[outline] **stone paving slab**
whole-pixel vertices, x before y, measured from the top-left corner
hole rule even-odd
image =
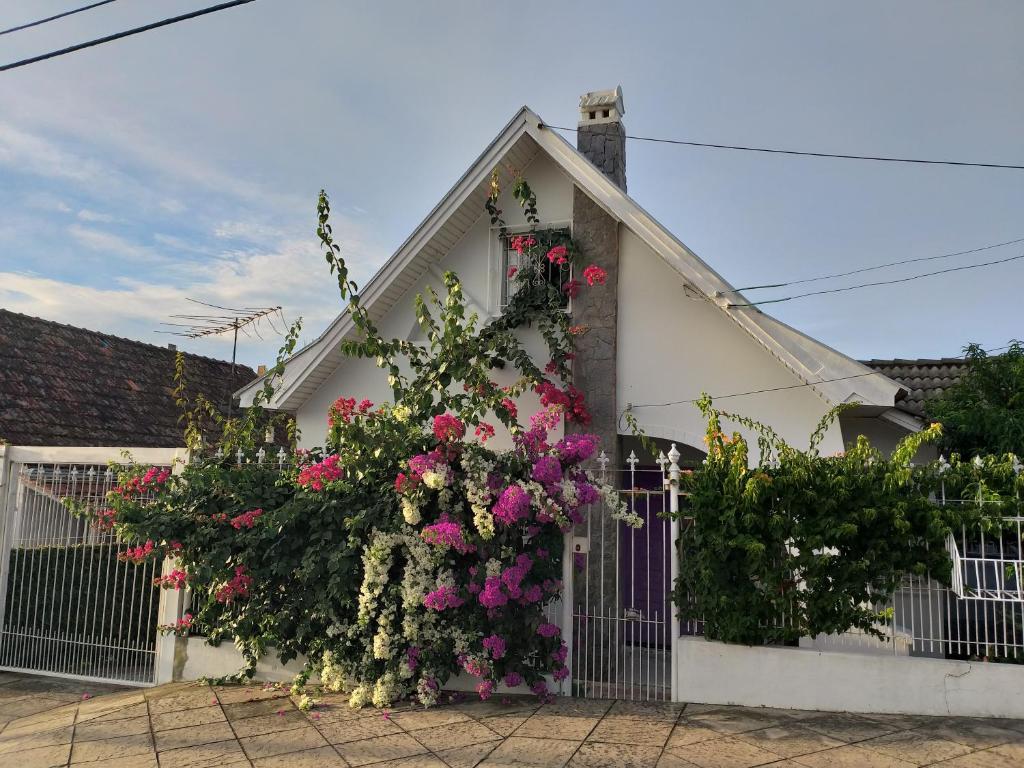
[[[533,697],[496,697],[484,702],[449,696],[449,702],[427,711],[404,703],[387,712],[349,709],[343,696],[326,693],[311,712],[301,712],[286,689],[268,685],[228,686],[182,683],[141,690],[0,672],[0,765],[22,768],[196,768],[220,766],[243,768],[480,768],[518,766],[541,768],[838,768],[1024,768],[1024,720],[814,712],[652,702],[563,699],[541,706]]]

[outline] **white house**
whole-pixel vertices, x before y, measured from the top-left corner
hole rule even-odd
[[[483,319],[500,315],[506,273],[503,249],[484,209],[490,174],[498,167],[504,181],[501,205],[510,226],[526,226],[520,208],[508,193],[508,167],[519,169],[536,193],[543,226],[570,228],[587,261],[601,264],[608,272],[608,283],[572,301],[573,320],[592,328],[579,342],[574,376],[594,414],[593,428],[616,463],[634,446],[624,416],[629,409],[648,436],[679,444],[686,459],[700,456],[705,424],[691,402],[703,392],[718,395],[762,391],[720,401],[721,406],[768,424],[793,445],[803,446],[822,415],[835,404],[853,402],[859,406],[827,433],[821,451],[837,452],[858,433],[867,434],[885,449],[920,423],[895,406],[905,390],[891,379],[746,304],[746,299],[626,193],[622,89],[585,94],[581,99],[578,148],[573,147],[528,107],[522,107],[365,288],[362,299],[384,335],[416,340],[418,331],[413,312],[413,298],[429,285],[441,289],[444,270],[457,272],[469,304]],[[329,405],[341,395],[380,401],[390,397],[384,376],[371,360],[345,359],[338,344],[354,328],[344,312],[313,342],[287,360],[283,381],[272,406],[296,414],[304,446],[322,442]],[[255,382],[239,392],[242,404],[249,402],[260,385]],[[530,414],[537,403],[522,402],[520,412]]]

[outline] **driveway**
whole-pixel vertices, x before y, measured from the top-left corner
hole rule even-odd
[[[353,765],[380,768],[471,768],[475,766],[605,766],[622,768],[748,768],[769,764],[778,768],[906,768],[933,764],[950,768],[1007,768],[1024,766],[1024,721],[825,713],[715,706],[565,699],[541,707],[531,697],[493,698],[487,702],[459,700],[428,710],[402,705],[387,712],[350,710],[341,696],[326,695],[309,714],[299,711],[286,691],[257,685],[213,687],[200,683],[174,684],[142,690],[0,673],[0,765],[24,768],[76,765],[132,768],[214,766],[269,768],[342,768]]]

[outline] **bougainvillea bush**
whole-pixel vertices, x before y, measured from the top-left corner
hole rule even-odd
[[[639,525],[609,487],[601,485],[582,467],[599,449],[597,438],[582,432],[554,437],[563,422],[584,426],[589,419],[582,397],[569,380],[573,332],[562,308],[562,295],[584,287],[525,279],[502,317],[485,324],[467,312],[456,276],[444,275],[446,295],[418,297],[415,310],[427,344],[382,339],[364,308],[331,234],[327,197],[320,195],[318,236],[360,336],[343,347],[350,356],[371,358],[388,373],[393,399],[379,404],[342,394],[329,410],[324,448],[297,452],[285,467],[233,461],[237,451],[251,458],[266,417],[258,415],[260,401],[270,400],[280,364],[243,420],[224,423],[219,453],[195,443],[196,460],[170,476],[130,467],[97,523],[114,527],[134,560],[172,554],[178,565],[161,585],[192,590],[192,610],[169,632],[203,631],[212,643],[233,639],[251,668],[270,646],[286,661],[300,654],[310,661],[300,683],[315,671],[327,689],[349,691],[352,705],[385,706],[409,694],[429,706],[452,673],[470,674],[482,699],[502,685],[548,697],[551,683],[569,675],[560,628],[547,618],[546,609],[561,593],[563,534],[581,520],[586,506],[600,500],[628,524]],[[539,246],[540,238],[518,233],[510,244],[528,266],[578,258],[571,241]],[[547,340],[550,359],[538,365],[524,350],[517,331],[528,323]],[[542,410],[521,424],[514,397],[530,389],[537,393]],[[514,189],[532,225],[539,225],[533,193],[521,178]],[[513,449],[498,452],[489,447],[497,421],[512,435]],[[512,366],[520,378],[503,388],[492,381],[492,370]],[[487,208],[492,220],[501,224],[496,176]],[[596,268],[584,271],[587,290],[598,289],[603,279]]]

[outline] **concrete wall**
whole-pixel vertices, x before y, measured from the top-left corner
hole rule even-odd
[[[715,396],[802,383],[793,373],[718,308],[685,286],[682,277],[625,227],[620,227],[618,377],[618,410],[621,414],[628,404],[661,403],[698,398],[703,391]],[[829,407],[810,387],[718,400],[718,407],[751,417],[771,426],[792,446],[804,449],[818,421]],[[702,448],[706,426],[700,413],[692,403],[663,407],[634,409],[638,421],[648,434]],[[835,424],[820,447],[825,454],[843,450],[841,429]]]
[[[808,649],[728,645],[697,638],[680,638],[677,668],[680,700],[695,703],[730,704],[811,710],[1014,718],[1024,718],[1024,669],[1018,665],[815,651]]]
[[[172,680],[177,681],[189,681],[204,678],[215,678],[235,674],[245,666],[240,651],[229,641],[215,647],[207,644],[205,637],[191,636],[186,638],[176,638]],[[281,682],[290,682],[303,668],[306,658],[299,658],[283,664],[271,651],[257,664],[255,679],[262,681]],[[160,683],[170,681],[161,679]]]

